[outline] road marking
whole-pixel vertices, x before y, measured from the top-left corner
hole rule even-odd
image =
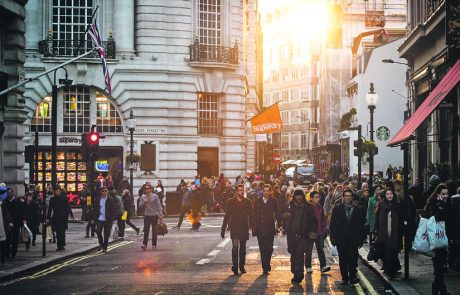
[[[30,280],[45,276],[65,267],[71,265],[75,264],[86,259],[99,256],[105,253],[96,253],[90,254],[70,259],[61,263],[56,264],[45,269],[28,276],[26,276],[16,279],[0,284],[0,286],[6,286],[25,280]],[[123,241],[116,244],[109,246],[107,250],[109,252],[115,249],[129,244],[134,241]]]
[[[216,248],[223,248],[227,246],[231,241],[230,238],[228,238],[224,239],[220,244],[218,244]]]
[[[207,263],[211,261],[212,260],[208,258],[204,258],[200,260],[196,263],[198,265],[202,265]]]
[[[207,256],[216,256],[220,251],[221,250],[216,250],[218,249],[214,250],[208,253]]]
[[[374,295],[378,295],[378,294],[373,287],[371,283],[370,283],[362,272],[358,270],[357,274],[361,281],[364,285],[366,290],[367,290],[368,294]]]
[[[359,295],[365,295],[365,293],[360,284],[355,284],[354,286],[358,294]]]

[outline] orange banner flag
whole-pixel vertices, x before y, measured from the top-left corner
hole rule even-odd
[[[253,134],[260,134],[276,132],[280,132],[282,129],[282,123],[278,103],[276,103],[266,110],[260,114],[250,119]]]

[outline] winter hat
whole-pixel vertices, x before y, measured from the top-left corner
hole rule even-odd
[[[435,187],[440,183],[441,183],[441,180],[439,176],[435,174],[433,175],[429,178],[429,186],[434,188]]]
[[[305,197],[305,194],[303,190],[301,189],[295,189],[293,194],[293,198],[294,197],[298,195],[302,195],[301,196]]]
[[[287,192],[288,188],[286,185],[283,185],[281,188],[281,192]]]

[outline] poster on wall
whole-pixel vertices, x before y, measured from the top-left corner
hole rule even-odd
[[[446,45],[460,46],[460,0],[447,0],[446,3]]]

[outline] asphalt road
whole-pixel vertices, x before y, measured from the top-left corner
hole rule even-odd
[[[228,238],[222,240],[220,236],[222,217],[210,217],[202,220],[202,226],[199,232],[190,231],[190,223],[184,222],[183,227],[180,231],[171,230],[165,237],[159,237],[157,250],[150,247],[145,251],[141,249],[142,236],[136,236],[133,230],[129,229],[124,241],[111,244],[108,254],[101,254],[94,252],[59,263],[42,270],[35,271],[13,280],[0,282],[0,294],[181,294],[345,294],[390,294],[378,277],[360,263],[360,273],[361,283],[353,286],[340,287],[340,275],[337,262],[338,258],[330,256],[330,249],[326,247],[326,257],[333,270],[323,276],[319,271],[319,263],[315,251],[313,255],[313,274],[308,274],[300,286],[292,286],[289,259],[285,237],[279,236],[275,238],[275,249],[272,261],[272,272],[268,275],[262,275],[257,239],[253,238],[248,241],[246,274],[234,276],[230,269],[231,263],[231,244]],[[176,219],[167,219],[169,229],[176,223]],[[142,220],[136,220],[136,224],[141,224]]]

